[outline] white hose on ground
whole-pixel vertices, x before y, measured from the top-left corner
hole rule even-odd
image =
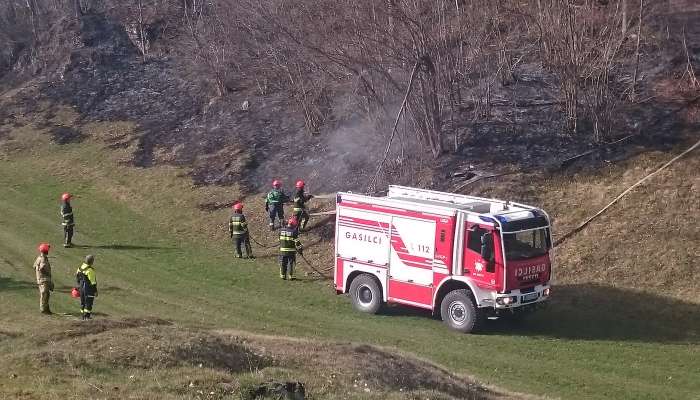
[[[692,146],[660,167],[637,182],[624,191],[594,215],[587,219],[572,230],[559,238],[554,242],[554,247],[556,247],[573,235],[581,230],[592,221],[604,213],[608,209],[635,188],[672,164],[676,161],[700,146],[700,140]]]

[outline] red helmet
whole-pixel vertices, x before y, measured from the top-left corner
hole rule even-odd
[[[243,209],[243,204],[239,202],[236,202],[232,207],[233,210],[238,211],[242,211]]]
[[[306,183],[302,180],[298,180],[296,183],[296,187],[297,189],[301,189],[304,188],[305,184]]]
[[[48,254],[50,249],[50,245],[47,243],[41,243],[40,245],[39,243],[38,250],[39,252],[44,254]]]
[[[80,298],[80,293],[77,288],[73,287],[71,291],[71,297],[76,298]]]
[[[293,216],[294,217],[290,217],[288,221],[288,226],[291,227],[296,227],[298,223],[297,218]]]
[[[274,181],[273,179],[272,185],[274,188],[278,188],[281,187],[281,181],[276,179]]]
[[[73,196],[69,193],[63,193],[61,197],[62,201],[67,201],[71,199],[72,197]]]

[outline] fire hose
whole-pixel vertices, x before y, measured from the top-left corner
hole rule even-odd
[[[313,266],[309,261],[303,254],[304,253],[299,253],[299,254],[306,264],[316,273],[322,277],[326,279],[331,279],[331,276],[329,276],[323,273]]]
[[[264,248],[271,248],[276,246],[276,243],[275,243],[268,245],[263,244],[258,241],[249,233],[248,235],[252,242],[256,243],[255,244]]]

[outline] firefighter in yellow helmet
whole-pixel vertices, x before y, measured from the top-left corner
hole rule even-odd
[[[303,250],[303,247],[298,238],[298,229],[297,231],[298,222],[295,217],[291,217],[288,222],[286,227],[283,227],[280,231],[280,278],[292,280],[295,279],[294,274],[294,268],[296,261],[296,253],[302,254]]]
[[[94,301],[94,298],[98,296],[96,277],[94,266],[94,255],[89,255],[85,257],[85,261],[78,269],[76,273],[76,281],[77,281],[80,294],[81,310],[82,320],[91,319],[91,315]]]
[[[54,289],[51,273],[51,266],[48,258],[48,254],[50,249],[50,245],[46,243],[42,243],[38,246],[39,255],[34,263],[34,269],[36,273],[36,277],[40,295],[40,311],[44,314],[51,314],[49,303],[50,294]]]

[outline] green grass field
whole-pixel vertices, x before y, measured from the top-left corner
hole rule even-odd
[[[90,143],[57,146],[39,138],[31,148],[7,149],[0,159],[0,383],[0,396],[16,394],[17,383],[8,376],[13,368],[23,368],[8,362],[14,350],[30,344],[16,333],[59,329],[69,316],[42,317],[38,313],[38,296],[31,267],[39,241],[53,243],[52,262],[56,289],[51,300],[54,313],[77,313],[78,305],[68,294],[83,255],[95,254],[100,295],[96,301],[96,318],[155,317],[174,321],[183,326],[246,331],[345,342],[360,342],[397,349],[437,363],[453,371],[476,377],[480,382],[517,392],[569,399],[700,399],[699,311],[697,305],[598,285],[570,285],[555,288],[552,307],[518,326],[493,321],[484,334],[464,335],[451,332],[438,320],[405,308],[392,308],[377,317],[354,312],[345,296],[336,296],[328,283],[304,279],[292,283],[278,280],[275,257],[260,257],[256,262],[233,260],[224,235],[214,235],[195,229],[199,217],[205,223],[226,217],[226,210],[204,217],[191,201],[199,194],[173,169],[163,173],[117,165],[112,159],[102,155],[103,150]],[[76,215],[76,248],[60,249],[61,233],[58,214],[58,196],[66,189],[82,196],[73,202]],[[21,378],[23,392],[28,397],[38,397],[49,386],[69,383],[49,382],[43,376]],[[77,367],[81,374],[110,376],[112,371],[83,365]]]

